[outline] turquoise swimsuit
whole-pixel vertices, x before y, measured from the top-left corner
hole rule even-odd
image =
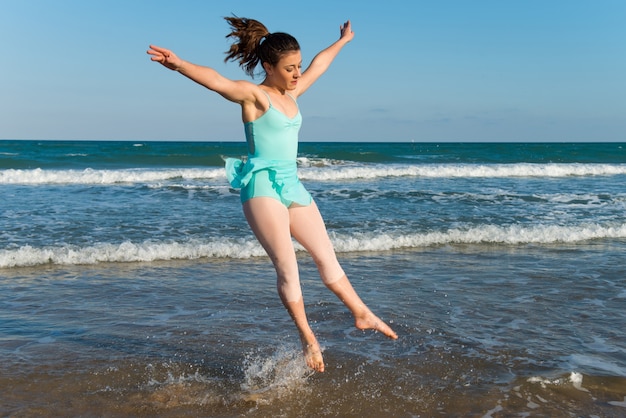
[[[268,93],[269,109],[261,116],[255,120],[244,124],[245,132],[249,150],[248,157],[244,163],[241,159],[226,158],[226,172],[228,180],[233,188],[241,188],[241,203],[255,197],[271,197],[278,200],[288,207],[294,202],[305,207],[312,202],[312,197],[299,180],[297,174],[298,133],[302,122],[302,117],[299,111],[295,117],[290,118],[272,106]]]

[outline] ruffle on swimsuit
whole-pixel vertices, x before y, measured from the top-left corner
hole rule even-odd
[[[232,158],[225,158],[225,166],[227,179],[233,188],[245,188],[252,179],[255,173],[264,170],[268,171],[270,180],[272,181],[272,187],[281,198],[283,202],[294,202],[300,205],[305,206],[311,204],[312,198],[310,194],[298,179],[297,172],[297,162],[294,160],[268,160],[256,157],[251,157],[245,162],[240,159]]]

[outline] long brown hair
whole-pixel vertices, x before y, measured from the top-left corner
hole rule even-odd
[[[273,66],[277,64],[284,53],[288,52],[300,50],[300,46],[294,37],[286,33],[280,32],[270,33],[266,27],[260,22],[253,19],[235,17],[225,17],[225,20],[231,25],[232,31],[225,36],[239,39],[232,44],[224,61],[238,61],[240,67],[244,69],[245,73],[253,77],[256,66],[260,63],[267,63]]]

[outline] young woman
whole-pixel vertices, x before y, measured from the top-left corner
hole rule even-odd
[[[357,329],[374,329],[393,339],[397,338],[396,333],[364,304],[351,285],[337,259],[320,213],[311,196],[298,179],[296,162],[301,115],[296,101],[327,69],[341,49],[353,39],[350,21],[340,26],[340,39],[316,55],[307,69],[303,72],[300,48],[295,38],[285,33],[270,33],[264,25],[254,19],[227,17],[232,30],[228,36],[237,40],[231,45],[226,61],[237,60],[246,73],[252,77],[257,66],[261,64],[265,78],[260,84],[227,79],[211,68],[193,64],[179,58],[171,50],[151,45],[148,51],[151,59],[240,105],[249,152],[246,161],[227,159],[226,164],[227,175],[232,187],[240,188],[244,214],[252,230],[272,261],[277,274],[277,286],[280,297],[298,329],[306,361],[309,367],[320,372],[324,371],[324,363],[319,344],[307,320],[300,284],[297,260],[292,240],[292,236],[310,253],[318,269],[323,282],[346,306],[353,314]]]

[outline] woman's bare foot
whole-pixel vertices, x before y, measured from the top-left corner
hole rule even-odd
[[[331,283],[326,283],[326,285],[351,311],[355,319],[355,326],[359,329],[363,330],[368,329],[372,329],[379,332],[392,339],[398,339],[397,334],[384,322],[370,311],[368,307],[364,304],[353,288],[346,275],[341,278]]]
[[[364,330],[368,329],[372,329],[379,332],[392,339],[396,339],[399,337],[397,335],[389,326],[370,311],[368,311],[359,316],[355,317],[355,326],[359,329]]]
[[[312,340],[309,338],[302,338],[303,353],[305,358],[306,364],[312,369],[318,372],[324,372],[324,363],[320,346],[314,336],[312,336]]]
[[[321,350],[318,342],[307,321],[302,296],[298,301],[294,302],[286,301],[283,302],[293,320],[297,326],[303,349],[303,353],[305,358],[306,364],[315,371],[320,372],[324,372],[324,364]],[[281,300],[283,297],[281,294]]]

